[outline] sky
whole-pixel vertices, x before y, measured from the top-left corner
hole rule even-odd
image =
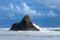
[[[13,24],[21,21],[22,19],[25,15],[29,15],[32,23],[34,23],[40,26],[41,27],[47,28],[45,27],[49,28],[53,27],[52,28],[56,27],[60,27],[60,0],[0,0],[0,27],[4,28],[2,27],[6,28],[4,27],[11,27],[12,25]]]

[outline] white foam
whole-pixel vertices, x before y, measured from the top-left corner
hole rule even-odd
[[[36,28],[40,30],[41,28],[37,25],[34,23],[33,24]]]
[[[34,23],[33,24],[34,26],[42,32],[48,32],[46,31],[50,32],[51,31],[45,28],[42,28]]]
[[[60,28],[42,28],[34,23],[33,24],[34,26],[42,32],[48,32],[55,31],[59,31],[60,29]]]

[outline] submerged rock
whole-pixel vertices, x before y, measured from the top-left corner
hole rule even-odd
[[[34,26],[30,20],[30,17],[27,15],[26,14],[20,23],[17,23],[13,24],[11,29],[9,30],[17,30],[15,31],[20,30],[24,30],[24,31],[28,30],[29,31],[30,30],[35,31],[39,31],[39,29],[38,29]]]

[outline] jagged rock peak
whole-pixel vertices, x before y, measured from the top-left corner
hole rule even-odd
[[[25,15],[21,22],[23,22],[24,21],[29,23],[30,21],[30,17],[27,15]]]
[[[10,30],[16,30],[14,31],[21,30],[25,30],[23,31],[28,30],[35,31],[39,31],[39,29],[38,29],[34,26],[30,20],[30,17],[27,15],[25,15],[22,20],[22,21],[18,23],[14,23],[11,28]]]

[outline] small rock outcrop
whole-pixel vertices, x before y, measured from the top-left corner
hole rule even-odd
[[[21,30],[28,31],[26,30],[30,31],[28,30],[35,31],[39,31],[39,29],[38,29],[34,26],[30,20],[30,17],[27,15],[26,14],[20,23],[17,23],[13,24],[10,30],[15,30],[16,31]]]

